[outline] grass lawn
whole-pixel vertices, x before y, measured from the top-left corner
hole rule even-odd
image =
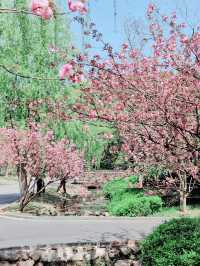
[[[67,216],[68,215],[73,215],[78,216],[82,215],[84,216],[93,215],[95,216],[104,215],[106,211],[106,202],[104,198],[101,193],[96,192],[90,193],[89,197],[83,198],[78,193],[78,188],[76,189],[78,194],[62,194],[57,192],[55,187],[49,187],[45,193],[37,197],[28,204],[24,209],[24,213],[37,216],[42,215],[48,215],[52,216],[61,215]],[[19,202],[12,203],[3,210],[6,212],[19,213]]]
[[[57,215],[57,208],[67,197],[64,196],[59,193],[56,192],[56,189],[52,188],[51,188],[44,194],[43,194],[39,197],[37,197],[33,200],[25,207],[24,212],[29,214],[38,215],[53,215],[51,216]],[[4,209],[7,212],[19,212],[19,201],[12,203]]]
[[[169,217],[173,218],[182,217],[200,217],[200,204],[195,204],[197,205],[188,205],[188,209],[187,213],[183,214],[179,209],[179,206],[175,207],[162,208],[162,210],[160,212],[156,213],[153,215],[150,216],[153,217]]]
[[[3,175],[0,175],[0,185],[3,184],[1,185],[6,184],[14,183],[18,182],[18,180],[17,176],[11,175],[5,175],[7,176]]]
[[[64,195],[56,192],[56,188],[49,188],[47,192],[43,195],[34,199],[33,201],[28,204],[24,211],[27,214],[36,215],[48,215],[52,216],[59,215],[70,215],[68,209],[67,205],[73,205],[73,208],[79,208],[77,214],[78,215],[82,214],[83,215],[88,215],[85,213],[90,212],[90,215],[95,215],[95,213],[106,213],[105,202],[98,204],[98,198],[96,199],[96,203],[92,205],[90,201],[83,202],[82,198],[78,204],[76,203],[70,204],[73,200],[68,194]],[[146,217],[167,217],[171,218],[186,217],[200,217],[200,204],[198,205],[188,205],[188,212],[184,214],[180,212],[179,207],[174,207],[162,208],[161,211]],[[5,211],[7,212],[18,213],[19,207],[19,202],[15,202],[6,207]],[[76,215],[76,213],[71,212],[71,215]],[[98,197],[102,196],[102,194]]]

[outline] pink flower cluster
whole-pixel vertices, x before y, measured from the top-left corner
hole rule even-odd
[[[82,72],[83,71],[76,71],[75,66],[74,64],[68,63],[66,64],[64,64],[61,68],[59,72],[59,76],[61,80],[64,80],[66,78],[73,83],[79,83],[83,81],[84,80],[84,76]]]
[[[43,19],[47,20],[53,17],[54,13],[53,2],[50,0],[31,0],[30,7],[32,13],[43,18]],[[78,0],[75,2],[72,0],[67,0],[69,10],[72,12],[78,12],[83,15],[84,14],[88,13],[87,12],[86,0]]]
[[[32,13],[43,18],[43,19],[47,20],[53,17],[53,9],[49,0],[32,0],[31,3],[31,9]]]
[[[38,177],[47,177],[53,179],[60,179],[67,178],[80,177],[83,173],[84,168],[83,165],[83,157],[75,147],[74,145],[70,145],[66,138],[59,141],[55,141],[52,131],[45,134],[40,133],[37,128],[33,128],[29,130],[18,130],[12,129],[0,128],[0,147],[1,151],[0,158],[0,166],[9,165],[18,169],[23,169],[26,174],[27,178]]]
[[[155,6],[154,5],[150,3],[148,6],[147,11],[147,15],[150,16],[155,10]]]
[[[68,0],[68,6],[70,11],[73,12],[80,12],[78,13],[83,14],[87,13],[86,1],[82,0],[83,1],[79,0],[75,2],[71,1],[73,0]]]

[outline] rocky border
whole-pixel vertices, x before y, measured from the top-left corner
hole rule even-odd
[[[64,245],[65,244],[46,245],[42,245],[30,247],[29,246],[12,248],[4,249],[0,249],[0,265],[3,266],[63,266],[87,266],[91,265],[96,266],[141,266],[137,259],[139,251],[139,242],[130,240],[125,242],[115,242],[107,243],[109,242],[99,243],[75,243]]]

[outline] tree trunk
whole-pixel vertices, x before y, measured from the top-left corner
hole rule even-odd
[[[25,169],[23,165],[24,164],[21,164],[17,166],[17,172],[19,184],[20,192],[20,202],[19,206],[20,205],[19,209],[22,213],[23,211],[23,210],[26,205],[25,203],[26,201],[28,189],[28,185],[27,174]]]
[[[37,181],[37,192],[40,197],[41,193],[45,193],[45,183],[43,179],[41,178],[40,177]]]
[[[187,212],[187,195],[188,197],[187,192],[187,178],[186,174],[180,177],[180,209],[183,213]]]
[[[62,179],[59,186],[58,187],[57,192],[59,192],[62,188],[62,193],[66,193],[66,180],[64,179]]]
[[[17,172],[19,184],[20,192],[20,196],[23,197],[26,193],[28,184],[27,183],[27,176],[26,171],[22,165],[19,165],[17,168]]]
[[[25,196],[23,196],[20,198],[19,209],[22,213],[24,209],[26,205],[25,203],[24,205],[25,200]]]
[[[187,212],[187,194],[183,192],[180,192],[180,209],[183,213]]]

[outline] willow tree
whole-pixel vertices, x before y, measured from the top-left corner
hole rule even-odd
[[[21,126],[26,126],[26,122],[31,116],[31,107],[35,106],[32,111],[34,114],[34,119],[38,121],[44,120],[45,116],[46,108],[45,102],[57,99],[62,96],[67,90],[67,88],[63,89],[63,84],[59,81],[57,72],[59,66],[64,59],[59,56],[55,53],[55,47],[61,51],[68,51],[69,56],[70,44],[70,36],[68,22],[65,16],[57,9],[56,14],[51,20],[46,21],[37,16],[23,12],[28,10],[27,0],[1,0],[1,8],[16,9],[18,12],[5,12],[0,14],[0,104],[0,126],[10,125],[11,120]]]
[[[39,122],[45,125],[47,120],[51,102],[55,105],[57,101],[65,95],[68,88],[63,89],[63,84],[58,78],[58,67],[65,58],[63,58],[55,53],[55,49],[62,51],[67,51],[70,56],[69,50],[71,43],[69,31],[69,25],[66,17],[59,11],[55,5],[56,10],[55,15],[51,20],[46,21],[28,11],[29,7],[26,0],[1,0],[0,5],[1,10],[0,17],[0,127],[18,127],[25,128],[29,126],[30,122]],[[20,185],[21,189],[26,176],[22,173],[18,173]]]
[[[2,0],[0,3],[1,10],[0,11],[0,127],[15,127],[25,128],[29,126],[29,122],[35,122],[40,124],[46,131],[48,127],[54,131],[58,139],[67,136],[76,144],[78,148],[85,151],[86,160],[90,166],[94,164],[98,168],[108,142],[101,138],[97,138],[102,130],[98,125],[90,130],[90,134],[82,129],[82,125],[74,118],[72,122],[68,122],[68,118],[74,117],[69,110],[68,105],[73,104],[81,85],[77,84],[73,85],[65,81],[60,81],[58,73],[61,66],[66,62],[73,58],[73,54],[79,52],[71,48],[71,38],[69,30],[69,23],[67,18],[63,11],[59,9],[59,5],[54,0],[54,15],[51,19],[45,20],[41,17],[31,14],[29,7],[29,1],[23,0]],[[102,131],[108,132],[107,128]],[[8,11],[1,12],[3,9]]]

